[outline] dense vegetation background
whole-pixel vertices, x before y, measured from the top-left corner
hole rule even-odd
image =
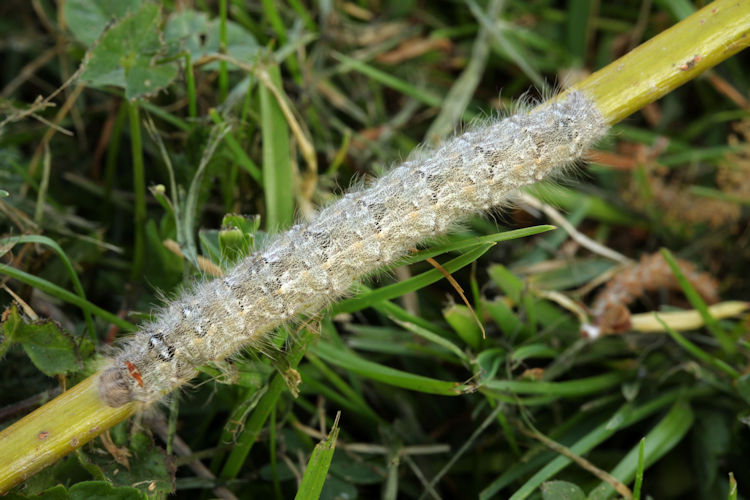
[[[744,302],[707,313],[705,303],[748,299],[750,171],[750,82],[747,53],[739,55],[618,125],[585,167],[560,186],[535,192],[544,205],[527,201],[489,217],[471,219],[456,233],[427,245],[404,265],[372,278],[325,314],[279,332],[275,349],[204,370],[193,386],[24,483],[16,494],[32,495],[57,485],[118,495],[161,495],[284,498],[295,494],[314,445],[328,434],[339,411],[339,439],[323,491],[323,498],[562,498],[606,498],[641,486],[643,498],[737,498],[750,492],[750,340]],[[600,68],[694,11],[690,1],[354,1],[150,1],[34,0],[0,3],[0,233],[3,323],[0,340],[0,425],[4,426],[93,372],[100,354],[168,297],[201,276],[212,276],[297,219],[307,219],[356,180],[376,176],[424,141],[436,143],[468,123],[498,114],[531,88],[544,94]],[[556,206],[573,228],[601,245],[582,244],[562,229],[499,234],[548,222]],[[696,309],[703,319],[686,327],[665,313],[666,325],[634,313]],[[581,335],[582,322],[611,333],[594,341]],[[327,464],[315,463],[306,470],[326,471]],[[60,486],[46,495],[65,497]]]

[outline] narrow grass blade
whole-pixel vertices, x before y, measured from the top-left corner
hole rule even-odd
[[[404,258],[400,260],[391,267],[396,267],[404,265],[410,265],[443,254],[467,249],[485,244],[502,242],[534,235],[556,229],[556,227],[551,225],[540,225],[531,227],[501,232],[485,236],[468,238],[462,238],[455,241],[431,247]]]
[[[214,128],[209,137],[203,152],[200,163],[196,170],[190,185],[185,201],[185,211],[183,215],[184,218],[182,222],[184,235],[191,235],[195,234],[194,230],[202,181],[206,171],[218,145],[229,130],[228,126]],[[189,260],[198,268],[197,262],[198,254],[194,238],[187,237],[184,251]]]
[[[427,340],[443,347],[455,355],[460,360],[467,364],[470,362],[469,358],[456,344],[436,333],[413,323],[406,322],[395,320],[397,324],[401,326],[405,329]]]
[[[395,77],[366,63],[339,53],[333,53],[332,56],[341,62],[341,69],[344,71],[352,69],[386,86],[398,91],[419,101],[431,107],[440,107],[443,103],[443,98],[425,89],[417,87]],[[464,118],[471,118],[474,116],[468,116],[464,112]]]
[[[87,300],[61,287],[46,280],[4,264],[0,264],[0,274],[4,274],[36,288],[62,300],[77,306],[86,311],[101,317],[107,321],[122,328],[127,331],[133,331],[137,328],[133,324],[93,304]]]
[[[311,350],[326,361],[339,367],[380,382],[399,387],[425,393],[449,396],[456,396],[465,392],[469,387],[459,382],[440,380],[399,370],[366,360],[354,354],[342,350],[325,341],[320,341]]]
[[[687,391],[681,388],[665,393],[649,402],[636,407],[629,404],[624,405],[608,419],[593,429],[583,437],[577,440],[569,449],[579,455],[584,455],[605,441],[617,432],[630,426],[652,415],[666,406],[682,399],[686,401],[691,398],[706,395],[713,390],[706,387],[697,387]],[[521,500],[530,496],[539,486],[573,462],[568,457],[558,456],[537,472],[511,496],[511,500]],[[490,499],[507,483],[506,475],[515,475],[515,468],[523,467],[523,463],[513,467],[482,491],[479,499]]]
[[[262,175],[260,170],[252,160],[245,152],[239,142],[230,131],[225,137],[224,140],[231,152],[236,162],[258,183],[262,183]],[[213,122],[218,125],[225,122],[216,110],[211,110],[209,114]]]
[[[652,428],[645,438],[645,447],[644,456],[646,467],[652,464],[680,443],[692,426],[694,415],[690,405],[683,401],[678,401],[657,425]],[[638,457],[641,444],[629,450],[630,451],[611,472],[611,475],[623,482],[627,483],[634,478],[638,468]],[[610,484],[603,482],[589,494],[588,500],[605,500],[611,497],[615,492]]]
[[[644,456],[645,446],[645,438],[642,438],[639,443],[638,450],[638,460],[633,491],[633,500],[640,500],[645,467],[645,460]]]
[[[685,295],[691,304],[700,314],[709,331],[715,336],[725,353],[732,354],[736,351],[736,346],[732,340],[719,324],[717,320],[711,315],[705,302],[685,276],[669,250],[663,247],[660,252],[668,264],[681,287]]]
[[[70,260],[67,255],[59,245],[53,240],[45,236],[39,235],[27,235],[23,236],[11,237],[0,240],[0,248],[10,245],[11,246],[20,243],[36,243],[48,246],[60,257],[66,270],[70,276],[75,290],[82,300],[86,301],[85,292],[76,272]],[[84,318],[92,340],[96,339],[96,332],[91,315],[90,311],[83,309]]]
[[[227,0],[219,0],[219,20],[220,18],[219,31],[220,45],[219,49],[221,53],[225,54],[227,50]],[[219,87],[219,100],[223,103],[226,99],[228,95],[228,89],[229,85],[228,80],[228,67],[226,61],[220,60],[219,65],[218,85]]]
[[[611,372],[602,375],[579,379],[560,382],[500,380],[491,380],[483,384],[485,388],[496,391],[510,392],[518,394],[535,394],[559,397],[576,397],[600,392],[620,384],[632,376],[630,372]]]
[[[662,325],[665,330],[672,338],[677,343],[696,358],[736,379],[740,377],[741,373],[722,360],[715,357],[706,352],[672,328],[657,315],[656,318]]]
[[[326,377],[332,386],[339,390],[349,403],[355,405],[361,413],[371,418],[376,421],[380,420],[376,413],[358,393],[344,380],[317,357],[313,353],[307,352],[306,357],[314,367],[318,369],[322,375]]]
[[[340,416],[340,411],[336,416],[333,427],[327,438],[316,445],[309,461],[296,495],[294,500],[317,500],[320,496],[334,454],[336,441],[339,433],[338,421]]]
[[[225,479],[232,479],[236,477],[252,447],[256,442],[261,430],[283,391],[286,387],[285,378],[278,372],[273,378],[266,392],[259,402],[250,416],[242,433],[233,447],[229,456],[219,476]],[[287,356],[290,368],[294,368],[298,365],[314,336],[310,331],[305,331]]]
[[[286,119],[272,92],[265,85],[259,86],[261,121],[261,129],[263,145],[263,182],[266,204],[266,227],[273,232],[287,227],[293,222],[294,218],[292,175],[292,166],[290,158],[289,129]],[[268,68],[268,72],[273,82],[279,89],[283,86],[278,66]]]
[[[391,299],[422,288],[440,280],[445,276],[437,269],[432,269],[404,281],[363,293],[353,298],[341,301],[332,307],[331,316],[344,312],[351,313],[369,307],[375,303]],[[464,267],[479,258],[491,248],[494,244],[484,244],[467,252],[443,265],[443,267],[448,273],[452,273]]]

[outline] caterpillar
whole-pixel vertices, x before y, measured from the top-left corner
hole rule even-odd
[[[123,343],[97,381],[100,398],[113,408],[135,401],[150,405],[192,379],[201,365],[225,359],[244,349],[261,348],[274,328],[302,314],[315,313],[346,293],[357,279],[397,260],[420,242],[450,230],[459,220],[506,203],[513,192],[579,160],[609,128],[593,102],[581,91],[572,91],[551,101],[463,133],[434,148],[418,152],[371,183],[348,193],[326,208],[311,222],[296,225],[241,261],[221,278],[200,283],[165,306],[159,314]]]

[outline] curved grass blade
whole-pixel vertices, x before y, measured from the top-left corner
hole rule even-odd
[[[22,236],[11,237],[0,240],[0,247],[11,246],[20,243],[36,243],[45,245],[51,248],[61,259],[66,270],[70,276],[75,290],[82,300],[87,301],[85,293],[77,274],[70,260],[67,255],[63,250],[55,241],[48,237],[40,235],[24,235]],[[96,339],[96,330],[90,312],[82,307],[87,328],[93,341]]]
[[[136,330],[135,325],[99,307],[71,292],[61,287],[46,280],[4,264],[0,264],[0,274],[4,274],[43,291],[64,301],[70,303],[79,307],[83,310],[99,316],[109,322],[127,331],[132,331]]]

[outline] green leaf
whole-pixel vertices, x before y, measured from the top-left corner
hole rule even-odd
[[[76,371],[82,367],[75,351],[75,344],[72,338],[64,333],[52,321],[27,323],[22,319],[15,304],[11,306],[6,320],[2,325],[4,333],[8,340],[2,344],[20,343],[35,366],[46,375],[51,376]]]
[[[136,12],[122,20],[102,36],[98,44],[90,51],[87,66],[80,78],[94,86],[112,85],[124,88],[126,98],[131,99],[147,95],[152,95],[168,85],[177,75],[177,66],[175,62],[160,63],[158,59],[164,55],[164,49],[159,28],[161,18],[159,5],[146,2]]]
[[[537,394],[558,397],[576,397],[604,391],[621,383],[632,376],[632,373],[620,371],[621,372],[611,372],[600,375],[577,379],[558,382],[519,380],[502,380],[498,379],[488,381],[483,385],[487,388],[498,391],[506,391],[518,394]]]
[[[218,234],[218,241],[221,254],[222,260],[228,262],[233,262],[251,253],[255,248],[255,234],[258,230],[260,226],[260,216],[246,217],[241,215],[229,214],[224,216],[222,223],[222,228]]]
[[[522,292],[524,287],[523,282],[504,266],[499,264],[491,266],[488,271],[490,277],[513,302],[517,303],[520,301]]]
[[[206,13],[187,9],[176,12],[169,16],[164,32],[164,39],[169,48],[169,55],[174,56],[182,52],[189,52],[192,60],[196,61],[203,57],[220,52],[220,19],[210,19]],[[226,53],[237,60],[250,63],[254,61],[257,57],[259,46],[254,36],[242,26],[227,19],[226,26]],[[218,67],[218,61],[200,66],[203,71],[215,71]],[[239,69],[232,65],[228,64],[228,69]]]
[[[645,459],[644,455],[645,451],[645,438],[642,438],[639,444],[638,451],[638,460],[635,479],[633,490],[633,500],[640,500],[641,494],[641,490],[644,476],[645,466]]]
[[[584,455],[619,431],[651,415],[668,404],[706,394],[706,388],[695,388],[688,391],[681,387],[676,390],[664,393],[660,396],[640,406],[624,405],[600,424],[591,428],[584,437],[576,437],[577,441],[569,446],[570,451],[579,455]],[[533,475],[511,496],[509,500],[523,500],[533,493],[544,482],[572,463],[570,458],[563,456],[559,456],[539,469],[528,469]],[[480,499],[494,498],[495,493],[506,484],[509,478],[515,477],[519,470],[524,471],[525,464],[518,464],[505,471],[501,476],[481,492]]]
[[[120,19],[137,10],[143,0],[68,0],[64,3],[63,11],[68,27],[77,39],[87,45],[93,44],[112,20]]]
[[[545,344],[536,343],[523,346],[513,350],[511,355],[511,359],[515,364],[530,358],[554,358],[559,354],[556,350]]]
[[[446,253],[467,249],[488,243],[497,243],[534,235],[549,231],[555,229],[555,226],[547,225],[540,225],[531,227],[514,230],[504,231],[484,236],[462,237],[458,236],[454,238],[448,237],[448,241],[443,243],[432,245],[416,253],[400,259],[388,267],[393,268],[424,261],[428,258],[437,256]]]
[[[506,302],[507,298],[499,297],[490,302],[485,300],[482,303],[483,309],[489,313],[493,320],[500,328],[503,334],[509,337],[514,335],[520,331],[522,327],[521,322],[511,308]]]
[[[710,354],[702,349],[697,345],[686,338],[680,333],[675,330],[660,318],[657,313],[656,318],[662,325],[671,338],[696,358],[736,379],[740,376],[740,372],[721,359]]]
[[[325,482],[335,449],[336,440],[339,433],[338,420],[338,414],[333,427],[326,439],[317,444],[309,461],[295,498],[295,500],[316,500],[319,498]]]
[[[43,491],[43,492],[37,494],[31,493],[24,495],[15,491],[9,492],[3,496],[3,500],[25,500],[29,498],[34,498],[34,500],[68,500],[70,497],[64,486],[60,485],[56,485]]]
[[[549,481],[541,485],[542,497],[545,500],[585,500],[585,495],[582,489],[575,484],[564,481]]]
[[[73,485],[69,490],[69,498],[72,500],[88,500],[92,499],[101,500],[138,500],[148,498],[146,494],[133,487],[127,486],[114,486],[106,481],[84,481]]]
[[[124,467],[113,460],[111,456],[94,458],[95,464],[99,466],[105,475],[114,485],[127,486],[134,485],[143,493],[162,495],[173,492],[174,470],[167,458],[164,450],[154,444],[152,439],[141,431],[130,436],[128,446],[131,454],[128,458],[129,468]]]
[[[215,263],[222,263],[220,244],[219,243],[219,231],[213,229],[199,230],[199,240],[201,249],[201,253],[203,256],[208,258]]]
[[[462,340],[474,350],[478,350],[482,342],[482,331],[478,323],[476,318],[466,305],[455,304],[443,310],[443,315],[448,323]]]

